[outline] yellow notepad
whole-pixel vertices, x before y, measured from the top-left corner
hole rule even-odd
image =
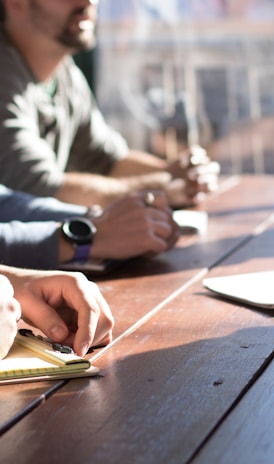
[[[99,374],[99,369],[91,365],[89,360],[78,356],[70,349],[59,344],[53,344],[41,337],[34,335],[32,331],[22,329],[18,332],[13,345],[7,356],[0,361],[0,385],[2,384],[40,380],[61,379],[80,377],[93,376]]]

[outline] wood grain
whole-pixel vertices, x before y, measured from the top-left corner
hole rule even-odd
[[[17,462],[25,464],[38,461],[42,464],[67,462],[71,464],[98,463],[188,463],[206,443],[220,423],[229,417],[235,406],[242,403],[271,361],[273,354],[273,315],[211,296],[202,286],[202,277],[271,268],[274,250],[274,233],[272,225],[274,182],[273,177],[248,177],[241,179],[229,180],[230,184],[217,194],[212,195],[204,205],[209,213],[209,230],[206,236],[182,237],[174,250],[150,261],[139,259],[133,260],[110,276],[97,281],[111,305],[116,321],[114,341],[110,346],[91,355],[101,369],[103,375],[95,379],[80,379],[60,384],[54,393],[50,395],[50,386],[33,384],[29,386],[3,387],[4,397],[0,399],[1,421],[14,420],[14,425],[2,435],[0,443],[0,458],[7,464]],[[223,462],[211,458],[211,445],[207,454],[201,456],[200,463]],[[44,397],[44,399],[30,412],[31,405]],[[19,411],[27,411],[23,418],[18,416]],[[228,440],[224,440],[224,447],[228,446]]]

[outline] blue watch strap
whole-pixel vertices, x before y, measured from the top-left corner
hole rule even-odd
[[[89,256],[91,245],[90,243],[86,244],[79,244],[75,245],[75,254],[73,260],[74,261],[86,261],[89,257]]]

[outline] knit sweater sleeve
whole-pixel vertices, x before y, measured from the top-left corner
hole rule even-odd
[[[0,263],[7,265],[39,269],[54,269],[58,268],[58,242],[56,222],[32,222],[24,223],[16,221],[8,223],[0,223]]]

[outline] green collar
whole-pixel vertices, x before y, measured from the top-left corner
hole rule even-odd
[[[44,82],[43,83],[42,85],[45,91],[50,97],[54,97],[56,93],[57,87],[57,80],[58,79],[54,78]]]

